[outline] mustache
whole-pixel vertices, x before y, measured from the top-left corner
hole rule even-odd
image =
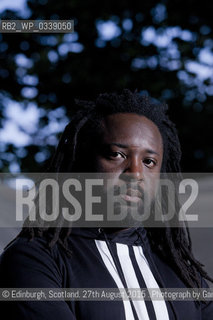
[[[134,196],[139,198],[144,199],[144,197],[145,193],[143,189],[139,183],[124,183],[126,184],[116,185],[113,186],[114,190],[114,195],[117,196],[123,194],[131,196]]]

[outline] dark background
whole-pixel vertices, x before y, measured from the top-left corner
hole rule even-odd
[[[1,87],[0,100],[1,126],[8,129],[2,136],[0,168],[2,172],[32,171],[38,172],[44,169],[57,144],[57,139],[71,115],[74,98],[94,99],[98,93],[109,91],[120,91],[124,88],[136,89],[143,94],[148,94],[158,100],[168,103],[170,116],[177,126],[183,150],[182,170],[186,172],[208,172],[213,170],[212,128],[213,110],[213,24],[212,14],[213,5],[212,1],[181,0],[147,1],[100,1],[28,0],[25,18],[30,19],[75,19],[75,34],[0,34],[0,83]],[[18,11],[6,10],[1,15],[1,19],[20,19],[24,17]],[[30,109],[37,110],[37,121],[28,122],[24,121]],[[13,135],[12,127],[7,125],[11,122],[16,123],[15,143],[7,135]],[[18,143],[19,133],[25,137],[27,141]],[[17,107],[7,107],[15,101]],[[19,117],[18,122],[10,118]]]

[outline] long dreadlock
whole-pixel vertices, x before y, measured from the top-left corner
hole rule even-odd
[[[133,113],[145,116],[156,124],[162,136],[164,153],[161,172],[170,173],[178,173],[181,171],[180,166],[181,152],[180,145],[175,126],[168,117],[167,112],[168,108],[167,105],[154,103],[151,99],[146,96],[141,96],[137,91],[133,92],[125,88],[120,95],[114,93],[108,94],[109,93],[100,94],[94,102],[86,101],[76,100],[76,105],[78,109],[73,116],[71,121],[66,127],[62,135],[48,171],[49,172],[71,172],[76,162],[77,150],[79,145],[85,137],[84,131],[92,133],[97,132],[101,121],[107,115],[118,113]],[[151,245],[155,251],[169,263],[176,271],[185,284],[192,288],[195,285],[200,286],[200,275],[209,280],[213,281],[203,269],[203,265],[194,258],[192,251],[190,234],[187,226],[184,228],[180,227],[176,228],[147,228],[147,232]],[[69,255],[70,249],[68,245],[68,239],[71,232],[71,228],[63,228],[60,224],[57,228],[23,228],[19,236],[27,236],[32,239],[36,236],[49,236],[49,246],[51,247],[56,243],[60,244]]]

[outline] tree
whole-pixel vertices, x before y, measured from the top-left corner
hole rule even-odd
[[[31,34],[27,33],[15,34],[1,33],[0,54],[1,62],[0,71],[1,90],[0,99],[1,103],[2,127],[8,126],[7,118],[14,109],[18,114],[24,108],[24,116],[18,120],[23,142],[18,145],[10,142],[3,143],[2,171],[14,170],[14,165],[17,161],[22,171],[42,171],[56,147],[58,136],[68,120],[72,115],[74,98],[94,99],[99,92],[120,91],[124,88],[136,89],[143,94],[149,94],[159,100],[167,102],[170,108],[170,117],[176,122],[182,144],[183,154],[182,166],[184,171],[210,171],[213,167],[213,152],[211,144],[211,131],[213,116],[213,76],[212,5],[210,1],[175,0],[138,2],[132,1],[101,2],[90,0],[84,1],[28,0],[27,4],[30,11],[28,19],[74,19],[75,29],[74,34]],[[18,19],[23,18],[16,12],[6,10],[1,14],[1,19]],[[30,111],[35,114],[32,124],[25,121]],[[17,104],[10,106],[14,100]]]

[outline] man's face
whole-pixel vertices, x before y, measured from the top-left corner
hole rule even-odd
[[[161,135],[158,128],[152,121],[145,117],[140,115],[128,113],[119,113],[117,114],[109,115],[102,121],[103,131],[102,137],[95,151],[94,165],[96,173],[97,172],[107,173],[111,180],[113,186],[119,186],[126,185],[126,193],[120,196],[125,200],[127,205],[137,204],[140,205],[145,192],[153,200],[161,168],[163,156],[163,143]]]
[[[123,209],[130,213],[132,209],[140,213],[147,212],[153,199],[155,195],[159,179],[163,156],[163,143],[161,135],[156,125],[150,120],[143,116],[131,113],[120,113],[106,116],[101,123],[101,128],[91,140],[90,134],[86,134],[83,139],[79,151],[76,172],[101,173],[98,177],[103,177],[102,173],[104,173],[104,188],[102,189],[104,202],[103,211],[107,209],[107,212],[113,210],[111,206],[108,210],[108,204],[118,199],[114,207],[114,213]],[[108,201],[105,207],[105,201]]]

